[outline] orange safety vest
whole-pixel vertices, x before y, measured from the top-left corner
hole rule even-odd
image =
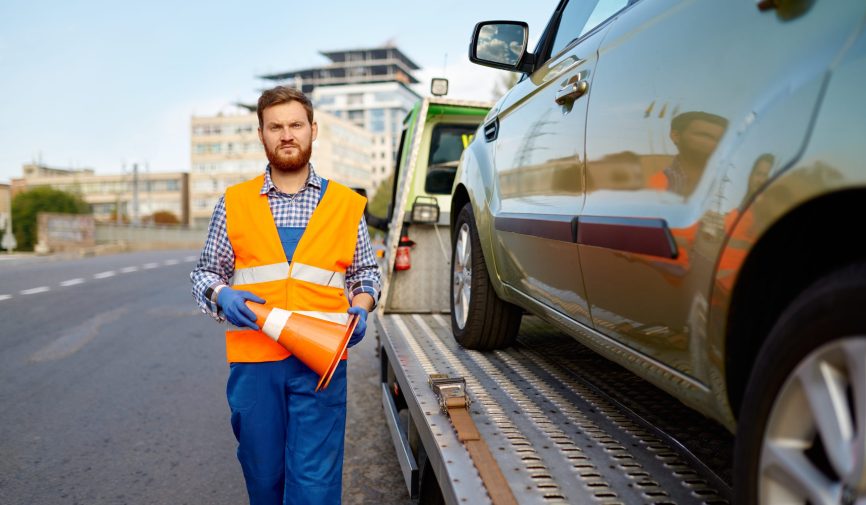
[[[264,174],[253,179],[228,188],[225,197],[227,233],[235,255],[234,274],[231,284],[233,288],[250,291],[266,300],[266,305],[341,323],[348,322],[345,276],[346,268],[352,264],[357,240],[357,231],[367,200],[346,186],[330,181],[324,195],[312,215],[294,253],[292,261],[288,263],[270,208],[267,195],[261,194]],[[286,358],[291,354],[272,338],[260,331],[231,326],[226,332],[227,362],[259,362],[278,361]]]

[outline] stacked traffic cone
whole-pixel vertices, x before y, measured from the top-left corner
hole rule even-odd
[[[247,301],[246,305],[255,313],[257,326],[320,376],[316,392],[327,387],[344,353],[357,322],[357,317],[353,314],[346,325]]]

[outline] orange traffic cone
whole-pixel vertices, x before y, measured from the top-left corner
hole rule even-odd
[[[256,314],[256,323],[263,332],[275,340],[320,376],[316,392],[327,387],[344,353],[357,322],[357,316],[353,314],[346,325],[306,315],[247,301],[246,305]]]

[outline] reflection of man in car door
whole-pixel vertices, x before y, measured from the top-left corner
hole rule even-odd
[[[679,153],[673,158],[671,165],[651,176],[649,182],[649,186],[654,189],[673,192],[687,197],[694,190],[705,168],[707,161],[717,146],[728,125],[728,120],[720,116],[698,111],[689,111],[676,116],[671,120],[670,138]]]
[[[728,120],[720,116],[700,111],[689,111],[676,116],[671,120],[670,138],[679,153],[674,157],[670,165],[650,176],[648,186],[652,189],[672,192],[686,197],[692,193],[700,180],[709,158],[716,148],[728,125]],[[677,247],[677,256],[671,259],[652,259],[662,268],[670,282],[677,283],[685,274],[690,266],[688,253],[693,247],[699,220],[684,228],[672,228],[671,232]]]

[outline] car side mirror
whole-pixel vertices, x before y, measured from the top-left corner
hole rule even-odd
[[[527,52],[528,38],[528,26],[526,22],[510,21],[487,21],[476,24],[470,44],[469,57],[471,62],[490,67],[517,72],[529,72],[534,62],[534,54]]]
[[[433,194],[450,194],[456,174],[456,167],[431,168],[425,178],[425,184],[424,189],[426,193]]]

